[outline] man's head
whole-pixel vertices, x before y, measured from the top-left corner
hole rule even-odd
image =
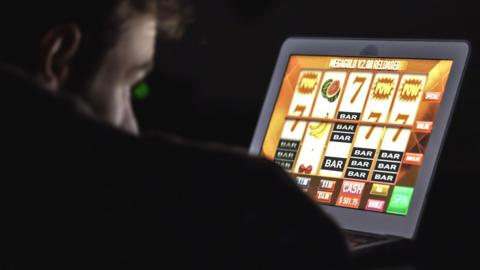
[[[0,47],[0,62],[20,69],[45,88],[55,93],[61,91],[69,94],[82,104],[84,110],[96,118],[133,133],[138,133],[138,128],[131,104],[130,95],[132,88],[143,80],[153,65],[156,38],[158,34],[170,37],[179,35],[187,12],[181,0],[98,0],[94,1],[76,0],[44,0],[31,2],[15,1],[7,1],[12,3],[0,4],[0,32],[2,36]]]

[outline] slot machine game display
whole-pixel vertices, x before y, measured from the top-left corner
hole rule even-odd
[[[407,215],[425,153],[452,66],[452,61],[443,60],[392,59],[305,56],[291,56],[262,149],[262,156],[272,160],[291,174],[301,188],[320,204],[399,215]]]

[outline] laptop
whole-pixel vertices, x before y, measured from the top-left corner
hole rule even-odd
[[[382,40],[368,39],[313,38],[290,38],[283,44],[250,150],[251,154],[262,156],[273,161],[289,173],[300,188],[343,228],[352,251],[359,251],[405,239],[414,239],[452,114],[470,50],[467,41]]]

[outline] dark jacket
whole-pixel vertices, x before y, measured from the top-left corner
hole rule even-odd
[[[305,269],[319,269],[341,265],[346,255],[345,243],[337,227],[295,185],[285,172],[265,160],[223,147],[190,143],[166,136],[137,138],[83,116],[69,98],[50,94],[19,77],[1,72],[0,77],[1,88],[0,107],[1,130],[0,151],[2,156],[0,198],[1,219],[3,226],[0,244],[2,265],[13,265],[15,269]]]

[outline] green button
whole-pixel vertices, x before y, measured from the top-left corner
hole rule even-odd
[[[138,100],[145,100],[149,96],[151,91],[150,87],[147,83],[143,82],[138,85],[133,89],[133,93],[134,97]]]
[[[391,214],[406,215],[408,214],[409,207],[414,190],[414,188],[397,186],[398,187],[395,187],[388,207],[387,212]]]

